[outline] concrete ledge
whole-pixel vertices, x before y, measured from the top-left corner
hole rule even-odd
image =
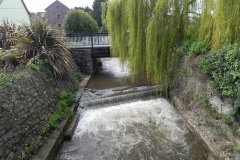
[[[87,84],[91,76],[89,75],[85,76],[84,75],[83,79],[80,84],[79,89],[75,94],[75,101],[73,105],[71,107],[74,114],[66,118],[59,124],[58,129],[58,130],[54,132],[50,135],[45,143],[40,149],[36,155],[31,159],[33,160],[53,160],[56,155],[57,152],[60,145],[63,141],[64,140],[65,132],[67,133],[67,137],[70,138],[74,132],[76,126],[79,118],[79,115],[76,111],[78,107],[82,92]]]
[[[72,139],[72,134],[73,136],[76,127],[78,123],[80,115],[77,113],[76,112],[72,120],[72,121],[69,125],[67,130],[65,131],[64,136],[65,139]]]

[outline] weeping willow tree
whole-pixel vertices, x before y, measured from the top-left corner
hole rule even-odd
[[[235,43],[240,41],[240,1],[212,0],[108,0],[107,25],[111,38],[111,49],[114,56],[120,57],[122,62],[128,59],[133,79],[137,76],[146,74],[153,84],[163,84],[168,86],[170,81],[176,57],[174,53],[174,48],[181,44],[186,35],[194,39],[204,41],[213,49],[220,47],[224,43]]]
[[[240,41],[240,18],[239,20],[240,12],[240,1],[236,1],[216,0],[204,0],[202,3],[202,14],[199,34],[199,38],[208,42],[212,49],[216,49],[218,48],[225,43],[239,43]]]
[[[136,76],[146,76],[146,74],[153,84],[168,84],[173,68],[175,58],[172,49],[180,43],[190,22],[189,19],[189,12],[194,9],[195,1],[183,0],[140,0],[111,0],[108,2],[107,21],[107,25],[110,33],[112,54],[119,57],[123,61],[128,60],[130,65],[131,72],[133,80],[135,80]]]

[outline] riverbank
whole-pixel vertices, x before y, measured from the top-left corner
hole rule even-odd
[[[76,124],[76,119],[74,119],[75,115],[79,114],[77,113],[76,112],[79,105],[79,100],[81,96],[81,94],[88,82],[91,76],[89,75],[85,75],[87,76],[83,76],[83,78],[80,84],[79,85],[79,89],[76,91],[75,96],[75,101],[72,105],[71,108],[74,114],[74,115],[69,116],[62,121],[59,125],[58,130],[50,135],[47,140],[45,144],[41,148],[38,152],[32,159],[35,160],[50,160],[54,159],[55,156],[61,143],[63,142],[65,136],[66,131],[68,130],[67,134],[69,134],[67,136],[71,135],[74,131],[74,129],[77,123]],[[73,123],[72,125],[70,124]]]
[[[235,148],[240,142],[238,131],[239,133],[239,126],[234,123],[232,119],[226,119],[231,116],[232,106],[222,101],[217,91],[213,90],[208,83],[210,79],[208,76],[200,72],[196,64],[199,58],[199,57],[194,58],[189,56],[182,58],[181,66],[178,66],[179,70],[176,74],[176,81],[172,98],[176,108],[185,121],[185,122],[196,136],[206,144],[212,154],[212,159],[227,160],[239,160],[240,158],[239,152]],[[215,115],[221,115],[224,114],[226,117],[219,118]],[[237,132],[237,136],[233,134]]]
[[[228,160],[226,159],[236,160],[240,159],[239,154],[235,149],[235,145],[239,143],[239,139],[233,135],[233,129],[221,120],[213,117],[213,112],[212,108],[224,108],[225,111],[231,109],[231,106],[221,101],[217,92],[211,88],[208,84],[209,77],[201,73],[198,69],[195,62],[198,58],[185,57],[184,62],[180,63],[182,64],[179,68],[180,72],[176,73],[176,84],[174,92],[172,98],[174,105],[179,112],[189,129],[197,136],[199,141],[205,148],[209,149],[209,159]],[[42,155],[46,154],[46,152],[42,151]],[[64,132],[58,132],[59,135]],[[57,152],[56,150],[52,153],[54,154]],[[60,145],[60,143],[57,144]]]

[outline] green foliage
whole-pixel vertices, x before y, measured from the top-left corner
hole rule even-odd
[[[236,124],[232,126],[231,129],[232,134],[236,137],[239,137],[238,124],[237,126]]]
[[[219,135],[220,134],[223,132],[220,126],[216,124],[213,126],[213,131],[214,133]]]
[[[45,67],[51,71],[55,78],[62,78],[68,76],[70,69],[70,63],[71,55],[69,51],[60,39],[58,30],[54,29],[47,25],[47,22],[37,18],[34,22],[33,20],[30,25],[26,23],[22,23],[20,28],[15,39],[14,39],[20,52],[19,52],[17,56],[21,57],[22,63],[27,64],[36,64],[42,61],[46,62]]]
[[[27,68],[34,70],[37,70],[35,71],[39,70],[39,66],[33,63],[29,62],[28,64],[27,62],[27,66],[26,64]]]
[[[55,109],[55,111],[50,117],[48,121],[44,127],[42,129],[42,136],[44,136],[50,133],[57,128],[59,122],[63,119],[68,115],[72,114],[72,112],[70,108],[69,107],[74,101],[74,95],[72,93],[62,92],[60,95],[60,99]]]
[[[99,29],[98,28],[97,22],[88,14],[82,10],[70,10],[64,18],[63,21],[63,26],[66,33],[87,33],[98,32]]]
[[[3,104],[2,108],[5,110],[7,109],[7,104]]]
[[[108,32],[107,27],[107,2],[102,2],[101,5],[101,13],[102,11],[101,15],[102,13],[101,17],[102,23],[101,32]]]
[[[60,99],[56,107],[55,108],[54,112],[49,118],[47,122],[41,130],[41,133],[37,141],[32,139],[30,139],[29,143],[25,144],[23,148],[24,148],[24,150],[21,154],[21,156],[17,159],[22,160],[30,159],[31,155],[35,154],[39,148],[43,145],[44,142],[47,138],[47,136],[57,129],[59,122],[60,122],[67,116],[72,114],[72,110],[68,107],[74,102],[74,96],[72,93],[62,92],[60,95]]]
[[[218,119],[218,113],[216,111],[212,111],[211,114],[212,117],[216,119]]]
[[[15,66],[17,66],[19,62],[19,58],[20,58],[17,54],[12,52],[9,56],[9,59],[11,63]]]
[[[4,82],[6,75],[4,73],[0,73],[0,84],[1,86]]]
[[[238,151],[240,151],[240,144],[236,145],[235,144],[235,149]]]
[[[14,44],[11,38],[15,36],[16,34],[16,30],[18,29],[16,25],[15,24],[8,21],[8,19],[4,19],[0,25],[0,35],[3,35],[1,36],[0,37],[0,48],[6,49],[10,49],[10,46],[13,46]]]
[[[13,52],[3,52],[0,57],[0,69],[5,70],[12,69],[10,68],[15,67],[19,65],[20,63],[20,58],[18,54]]]
[[[113,0],[108,2],[107,9],[107,25],[111,38],[111,53],[115,56],[120,57],[121,63],[128,59],[130,67],[133,81],[138,76],[143,76],[147,75],[149,80],[154,84],[165,84],[167,89],[171,83],[173,67],[178,56],[174,54],[174,48],[180,44],[191,23],[189,22],[188,12],[189,12],[196,7],[196,1],[189,2],[188,0],[175,0],[171,1],[163,0],[153,0],[149,1],[145,0],[134,0],[130,1],[126,0]],[[192,14],[192,19],[197,15]]]
[[[91,14],[93,10],[88,6],[84,7],[75,7],[74,9],[82,10],[87,13],[91,15]]]
[[[189,77],[191,75],[188,71],[183,68],[182,67],[179,71],[181,76],[184,76]]]
[[[213,49],[217,49],[218,48],[222,45],[227,42],[230,43],[239,43],[240,41],[240,29],[238,26],[240,25],[240,21],[238,18],[240,15],[239,9],[240,1],[235,1],[213,0],[203,0],[201,4],[200,5],[202,9],[201,14],[201,23],[199,24],[200,28],[199,33],[199,38],[202,40],[206,41]]]
[[[184,41],[182,47],[181,45],[182,50],[187,51],[189,51],[191,46],[192,46],[192,43],[195,42],[191,39],[188,39]]]
[[[12,80],[7,78],[6,75],[7,74],[1,73],[0,74],[0,85],[4,85],[8,87],[11,87],[12,85],[12,81],[11,83]]]
[[[203,72],[208,74],[211,75],[212,79],[210,83],[211,85],[220,91],[224,99],[225,98],[229,98],[233,99],[233,105],[236,111],[239,109],[240,105],[240,71],[239,73],[240,67],[239,63],[240,61],[240,47],[237,43],[233,45],[225,45],[219,49],[203,56],[202,58],[198,63],[198,65]]]
[[[203,53],[206,53],[207,49],[206,48],[206,43],[204,42],[193,42],[189,48],[189,52],[188,52],[190,56],[197,56]]]
[[[102,2],[106,2],[106,0],[94,0],[93,2],[92,9],[93,7],[93,12],[92,10],[91,15],[96,22],[97,22],[99,27],[102,27],[102,17],[101,19],[102,11],[101,4]]]
[[[230,115],[224,114],[223,115],[222,113],[221,118],[226,124],[231,125],[233,123],[233,119]]]
[[[81,73],[77,73],[77,78],[79,82],[82,80],[83,76]]]
[[[188,52],[188,53],[190,56],[194,56],[194,57],[204,53],[206,53],[207,49],[207,46],[205,42],[201,41],[195,41],[191,39],[188,39],[184,41],[182,47],[181,45],[182,50]]]

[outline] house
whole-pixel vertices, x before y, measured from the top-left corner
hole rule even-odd
[[[23,0],[0,0],[0,24],[1,24],[3,20],[7,20],[11,23],[14,23],[18,25],[22,22],[20,21],[30,24],[30,18],[29,20],[30,14],[30,13],[27,8]]]
[[[35,20],[40,18],[41,19],[44,21],[46,20],[45,17],[45,12],[39,12],[35,13],[31,13],[31,19],[30,17],[31,21],[35,21]]]
[[[53,27],[57,28],[58,30],[62,30],[62,22],[64,17],[70,9],[58,0],[57,0],[54,2],[45,9],[45,19],[49,20],[48,21],[48,24]]]

